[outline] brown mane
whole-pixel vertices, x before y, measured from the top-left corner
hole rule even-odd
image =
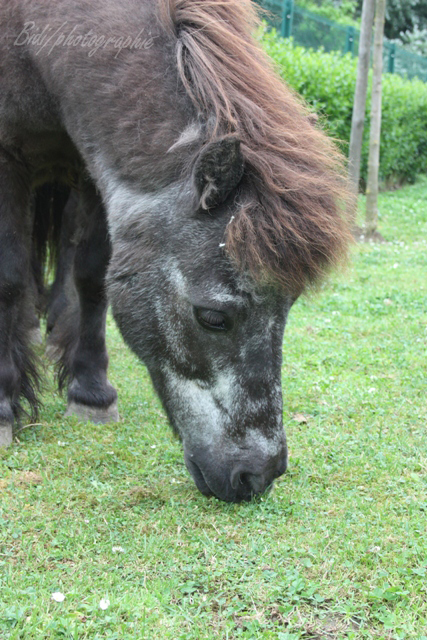
[[[354,199],[347,184],[344,159],[331,140],[314,127],[303,104],[278,77],[267,57],[253,38],[253,33],[259,21],[251,0],[161,0],[162,20],[176,38],[178,68],[182,82],[198,109],[207,118],[214,116],[214,135],[231,131],[239,134],[246,163],[246,183],[248,196],[227,228],[226,243],[227,252],[240,270],[248,269],[258,280],[271,280],[298,294],[308,285],[315,283],[333,266],[345,258],[351,237],[349,214],[353,212]]]

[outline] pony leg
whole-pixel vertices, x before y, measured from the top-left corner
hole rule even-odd
[[[63,254],[60,244],[60,235],[65,224],[62,222],[70,192],[70,188],[62,184],[54,183],[43,185],[36,190],[33,196],[33,224],[31,262],[31,282],[34,295],[33,302],[34,307],[33,320],[33,327],[31,334],[33,343],[42,344],[42,339],[40,329],[40,320],[42,316],[50,315],[53,295],[46,288],[44,275],[46,265],[55,263],[56,269],[55,284],[60,273],[59,256]],[[47,326],[48,334],[51,329],[48,321]]]
[[[40,318],[43,313],[44,307],[44,300],[45,296],[43,279],[42,266],[38,262],[33,250],[32,248],[30,264],[30,269],[29,288],[31,311],[31,324],[29,336],[30,343],[34,345],[41,345],[43,341],[40,325]]]
[[[68,304],[67,295],[67,282],[72,276],[75,253],[75,242],[76,229],[78,218],[78,211],[79,199],[77,191],[71,190],[61,214],[61,219],[58,250],[56,255],[55,266],[55,278],[48,295],[46,326],[47,326],[47,333],[51,334],[62,315]]]
[[[110,245],[104,209],[92,183],[84,182],[81,192],[81,206],[78,211],[78,226],[77,233],[81,233],[74,255],[74,304],[70,305],[66,312],[66,323],[64,328],[59,327],[59,331],[63,330],[63,337],[59,339],[59,349],[62,353],[60,371],[60,383],[68,379],[68,406],[66,415],[77,415],[80,419],[101,423],[119,420],[117,408],[117,393],[107,380],[108,357],[105,340],[106,316],[108,304],[105,289],[105,277],[110,255]]]
[[[29,343],[29,334],[32,318],[28,302],[28,284],[30,276],[29,257],[31,227],[29,181],[27,173],[23,165],[0,149],[0,381],[0,446],[9,446],[12,442],[12,431],[14,419],[21,411],[20,399],[24,396],[30,404],[33,418],[37,416],[38,404],[36,394],[38,383],[33,355]]]

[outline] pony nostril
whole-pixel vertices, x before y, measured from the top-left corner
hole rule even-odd
[[[241,479],[244,474],[241,468],[239,467],[233,470],[231,474],[230,481],[231,486],[233,490],[238,491],[239,487],[241,484]]]
[[[267,483],[264,475],[244,474],[246,476],[245,480],[245,484],[249,487],[252,494],[256,494],[263,493],[267,487]]]
[[[250,482],[251,474],[249,473],[244,472],[240,474],[240,478],[239,479],[240,485],[246,486],[250,486]]]
[[[274,479],[280,476],[285,472],[287,465],[287,455],[286,450],[275,458],[268,460],[264,465],[256,464],[252,469],[250,464],[240,463],[235,466],[230,476],[230,481],[231,489],[234,491],[236,500],[249,500],[253,496],[264,493],[273,483]]]
[[[245,495],[252,495],[261,493],[265,490],[267,483],[263,474],[253,474],[240,468],[238,468],[231,473],[231,486],[238,494]]]

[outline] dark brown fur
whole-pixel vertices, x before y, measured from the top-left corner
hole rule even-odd
[[[251,0],[161,0],[163,21],[176,35],[177,58],[181,79],[199,111],[207,118],[214,116],[213,137],[219,132],[234,132],[240,137],[247,170],[247,180],[253,197],[244,199],[237,216],[227,228],[226,245],[229,255],[240,270],[248,269],[257,280],[272,280],[298,294],[308,285],[316,283],[327,271],[345,258],[351,237],[349,229],[354,203],[346,178],[343,158],[331,140],[312,125],[306,109],[299,100],[276,75],[270,62],[252,37],[258,22]]]

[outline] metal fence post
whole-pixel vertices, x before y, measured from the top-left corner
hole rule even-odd
[[[389,45],[388,64],[387,71],[390,73],[394,73],[395,60],[396,50],[396,46],[393,42]]]
[[[281,33],[282,37],[290,37],[292,31],[293,9],[294,4],[293,0],[283,0],[283,13],[282,18]]]
[[[346,32],[345,53],[352,53],[354,56],[354,50],[355,32],[355,28],[351,26],[350,26],[346,28]]]

